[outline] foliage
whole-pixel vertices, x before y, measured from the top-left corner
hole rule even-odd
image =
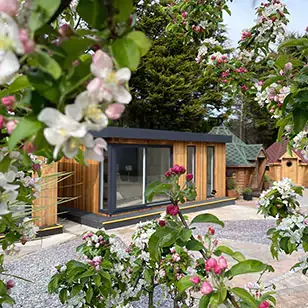
[[[265,173],[263,179],[264,177],[264,183],[271,183],[272,181],[272,180],[269,174],[267,173]]]
[[[42,161],[35,155],[41,156],[45,163],[60,160],[63,156],[81,161],[91,159],[102,161],[107,142],[100,138],[94,139],[90,131],[104,129],[109,121],[119,118],[131,99],[128,89],[128,83],[132,70],[136,70],[142,57],[148,52],[152,42],[140,31],[134,31],[133,0],[106,1],[94,0],[90,1],[48,0],[19,1],[15,0],[6,1],[0,0],[0,26],[1,30],[0,47],[0,121],[1,137],[0,160],[0,231],[3,235],[0,240],[4,253],[17,253],[16,241],[24,244],[30,239],[34,238],[38,228],[33,223],[32,214],[40,209],[34,209],[33,204],[40,190],[46,189],[47,180],[40,178]],[[93,269],[91,266],[73,262],[69,267],[68,274],[63,272],[55,281],[68,278],[73,267],[73,274],[84,272],[84,280]],[[6,283],[0,280],[0,303],[14,303],[8,292],[15,286],[11,279]],[[103,270],[95,283],[105,282],[106,289],[111,290],[110,274]],[[96,301],[94,288],[87,288],[86,295],[87,302]],[[1,275],[8,275],[3,268],[3,255],[1,255]],[[74,287],[74,276],[70,276],[70,287]],[[61,296],[62,300],[68,296],[66,291],[62,291]],[[73,290],[76,294],[82,290],[79,286]]]
[[[233,177],[227,177],[227,183],[226,187],[227,185],[227,190],[232,190],[236,189],[237,186],[235,181]]]
[[[152,48],[142,60],[138,71],[132,74],[130,85],[132,89],[132,101],[119,121],[119,125],[123,126],[156,129],[161,129],[181,131],[203,131],[204,119],[208,112],[207,103],[219,104],[219,93],[215,92],[216,98],[208,92],[209,82],[208,76],[203,76],[195,60],[195,54],[196,44],[183,45],[182,40],[174,33],[166,32],[165,28],[168,23],[169,19],[164,7],[157,5],[148,6],[150,1],[144,1],[144,4],[137,6],[138,21],[137,28],[147,34],[153,41]]]
[[[277,226],[268,230],[267,235],[272,242],[271,247],[271,252],[273,257],[278,259],[279,252],[283,252],[287,254],[291,254],[295,251],[305,250],[303,251],[308,252],[308,216],[300,212],[300,206],[298,198],[303,195],[303,187],[295,186],[290,179],[285,179],[279,182],[274,182],[272,188],[262,193],[259,202],[259,212],[262,213],[266,217],[270,216],[276,218]],[[308,269],[307,256],[304,256],[299,263],[295,264],[293,268],[300,267],[305,275]]]
[[[245,187],[244,194],[248,195],[251,195],[252,193],[252,189],[248,187],[246,189]]]

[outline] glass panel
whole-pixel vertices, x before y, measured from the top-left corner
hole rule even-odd
[[[171,156],[171,148],[155,147],[148,147],[146,154],[147,159],[146,162],[146,170],[147,176],[146,183],[148,184],[154,181],[164,181],[165,176],[164,175],[166,171],[170,168],[171,164],[170,158]],[[153,202],[164,201],[168,199],[165,195],[158,196],[153,197]]]
[[[103,161],[100,165],[100,177],[101,175],[100,182],[101,188],[100,195],[101,199],[100,208],[106,210],[108,209],[108,155],[107,153],[105,154],[104,163]]]
[[[214,147],[207,147],[207,195],[210,196],[212,191],[214,188]]]
[[[116,200],[117,208],[121,208],[130,206],[139,205],[144,203],[143,196],[144,188],[143,190],[144,184],[143,173],[144,148],[140,147],[120,147],[116,149]]]
[[[193,182],[195,179],[195,147],[193,146],[188,146],[187,149],[187,174],[189,173],[193,174],[194,177]]]

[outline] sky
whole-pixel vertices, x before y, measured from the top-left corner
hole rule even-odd
[[[231,38],[233,46],[236,46],[237,41],[240,39],[242,30],[250,27],[254,25],[255,16],[255,12],[254,8],[252,4],[253,0],[234,0],[230,5],[232,16],[225,15],[225,22],[227,25],[229,36]],[[290,13],[289,18],[290,21],[287,28],[291,32],[296,32],[303,33],[308,25],[308,20],[307,16],[308,12],[308,0],[283,0],[283,3],[285,3]],[[257,1],[257,5],[258,4],[263,1]]]

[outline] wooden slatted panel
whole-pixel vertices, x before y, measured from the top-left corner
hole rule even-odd
[[[35,222],[37,226],[41,227],[52,226],[57,224],[57,198],[58,194],[57,189],[57,182],[54,180],[51,184],[51,182],[41,190],[39,194],[39,198],[34,201],[33,208],[34,212],[33,213],[33,218],[38,219]],[[57,173],[57,163],[53,163],[42,168],[42,176],[46,175],[51,174]]]
[[[78,198],[65,203],[62,205],[94,213],[98,213],[99,209],[99,163],[95,161],[90,161],[88,166],[81,165],[77,163],[73,160],[69,160],[64,158],[58,163],[59,167],[59,171],[70,172],[74,173],[71,176],[64,180],[59,183],[59,197],[67,197]]]
[[[299,173],[298,171],[299,179],[299,185],[301,185],[305,187],[308,187],[308,165],[306,164],[301,164],[303,165],[299,165]]]

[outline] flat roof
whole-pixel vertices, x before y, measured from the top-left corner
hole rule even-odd
[[[132,128],[112,127],[108,127],[98,132],[96,131],[91,133],[96,137],[109,138],[136,139],[155,140],[178,141],[208,142],[217,143],[228,143],[232,142],[232,136],[222,135],[218,135],[202,133],[184,132],[174,131],[156,130],[146,129]]]

